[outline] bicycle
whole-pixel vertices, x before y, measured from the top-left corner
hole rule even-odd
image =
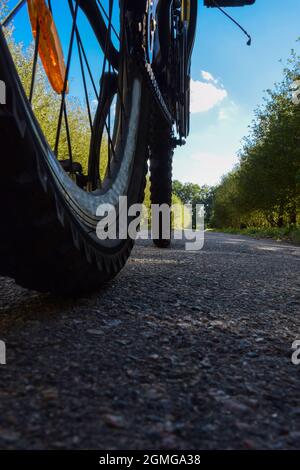
[[[197,19],[197,0],[75,0],[57,1],[34,0],[20,1],[11,9],[11,2],[3,1],[0,34],[0,79],[6,84],[6,102],[0,106],[0,125],[2,140],[2,169],[0,179],[2,227],[0,237],[1,275],[14,278],[19,285],[43,292],[73,293],[92,290],[113,278],[125,265],[133,246],[133,239],[99,240],[95,233],[100,219],[96,209],[108,203],[114,206],[119,218],[118,199],[126,195],[129,205],[142,202],[149,160],[152,204],[171,204],[172,184],[172,160],[175,147],[183,144],[189,133],[190,74]],[[204,0],[204,4],[209,7],[253,4],[255,0]],[[154,242],[160,247],[168,246],[171,238],[160,235]],[[72,133],[76,133],[76,147]]]

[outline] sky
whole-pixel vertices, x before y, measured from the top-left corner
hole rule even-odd
[[[300,36],[300,0],[256,0],[255,5],[239,8],[229,8],[225,9],[252,35],[252,46],[248,48],[246,36],[218,10],[202,7],[203,1],[199,0],[199,9],[197,33],[193,58],[191,91],[191,132],[184,147],[178,148],[175,153],[173,176],[183,182],[191,182],[200,184],[217,185],[222,176],[232,169],[238,161],[237,153],[241,147],[242,138],[248,134],[248,128],[253,118],[253,110],[263,102],[264,91],[281,79],[283,66],[279,59],[286,61],[292,48],[300,52],[300,46],[296,41]]]
[[[243,138],[248,134],[248,128],[253,118],[253,110],[262,103],[264,91],[281,79],[283,66],[279,59],[287,60],[292,48],[300,52],[300,45],[296,41],[300,34],[300,0],[257,0],[253,6],[225,9],[252,35],[252,47],[246,45],[247,39],[239,29],[218,10],[204,7],[203,0],[199,0],[199,10],[196,39],[192,65],[191,100],[191,132],[185,146],[175,151],[173,177],[183,182],[192,182],[200,184],[217,185],[224,174],[231,170],[238,161],[237,155]],[[99,45],[91,33],[85,18],[82,14],[79,19],[80,29],[83,33],[83,42],[87,41],[90,62],[97,65],[94,69],[98,70],[98,77],[94,77],[97,84],[102,68],[99,56]],[[56,22],[62,42],[67,46],[69,40],[71,24],[65,25],[67,2],[52,1]],[[23,8],[15,22],[17,39],[30,43],[32,35],[28,20],[27,8]],[[70,76],[72,76],[77,95],[84,96],[82,81],[79,72],[78,53],[72,61]],[[10,6],[14,6],[18,0],[9,0]],[[103,5],[107,5],[107,0],[103,0]]]

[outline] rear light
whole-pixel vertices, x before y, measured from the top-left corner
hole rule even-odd
[[[39,27],[39,43],[38,52],[46,74],[53,89],[56,93],[61,94],[64,89],[64,83],[66,74],[66,70],[62,48],[55,24],[50,10],[44,0],[27,0],[29,14],[33,35],[36,40],[37,36],[37,27]]]

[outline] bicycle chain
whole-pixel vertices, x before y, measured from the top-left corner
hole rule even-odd
[[[150,63],[147,60],[145,52],[139,59],[140,65],[141,63],[143,73],[147,81],[150,90],[154,99],[158,105],[164,118],[170,126],[173,124],[173,120],[172,115],[168,107],[162,94],[154,73]]]
[[[159,107],[163,116],[169,125],[172,126],[174,121],[172,115],[164,98],[161,92],[152,67],[147,58],[146,50],[147,40],[146,25],[144,21],[144,23],[138,22],[136,29],[136,38],[140,38],[135,42],[135,50],[134,52],[136,61],[139,66],[144,77],[148,85],[153,98],[155,100]]]

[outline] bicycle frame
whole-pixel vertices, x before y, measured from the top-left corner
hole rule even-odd
[[[204,0],[204,5],[207,7],[215,8],[220,7],[240,7],[244,6],[253,5],[254,4],[256,0]]]

